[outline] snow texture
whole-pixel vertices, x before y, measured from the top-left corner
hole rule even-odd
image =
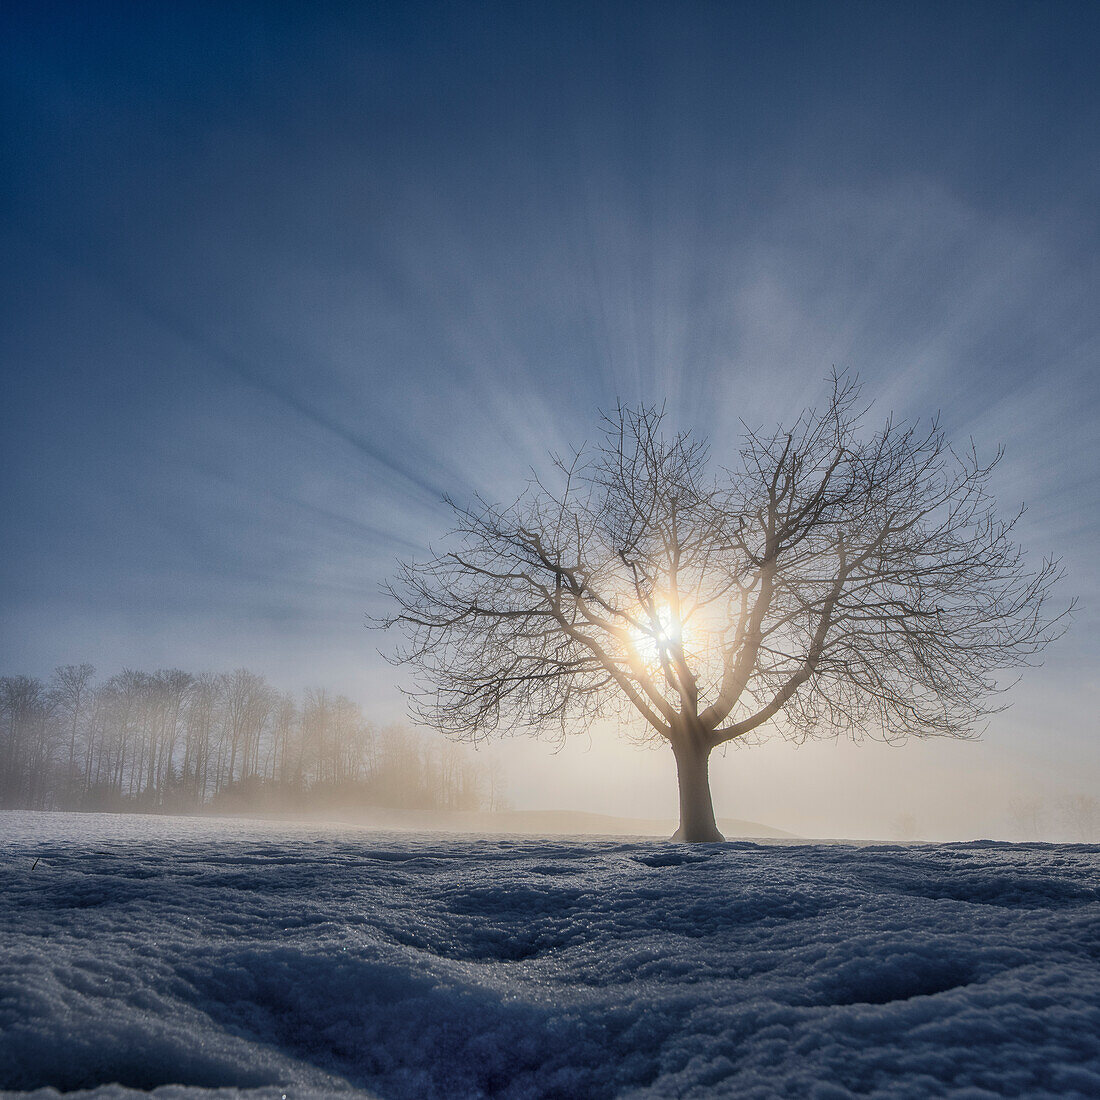
[[[1100,1097],[1100,847],[979,843],[915,847],[737,843],[698,847],[609,839],[461,838],[192,819],[12,813],[0,814],[0,1088],[44,1098],[68,1091],[99,1097],[290,1097],[349,1094],[385,1097],[793,1097]]]

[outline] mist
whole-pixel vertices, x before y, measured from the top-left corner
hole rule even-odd
[[[431,820],[431,812],[495,812],[509,806],[500,767],[460,746],[399,723],[379,727],[367,719],[360,705],[323,687],[310,687],[299,697],[277,690],[262,676],[244,669],[218,674],[165,669],[150,673],[129,668],[97,681],[92,664],[59,666],[47,682],[30,676],[0,676],[0,809],[108,811],[113,812],[248,814],[306,818],[339,815],[352,820],[376,817],[410,825]]]
[[[61,666],[49,677],[0,676],[0,807],[87,811],[230,814],[356,823],[381,828],[460,832],[666,835],[675,828],[677,809],[672,756],[660,747],[640,745],[613,724],[596,725],[587,737],[534,741],[523,735],[478,745],[460,745],[324,687],[282,692],[262,675],[243,669],[221,674],[131,670],[101,677],[89,664]],[[795,746],[784,742],[732,747],[714,759],[711,770],[716,811],[731,835],[916,842],[988,839],[1082,843],[1100,840],[1100,783],[1082,760],[1071,775],[1036,752],[1012,752],[986,738],[973,741],[924,741],[901,747],[843,741]]]

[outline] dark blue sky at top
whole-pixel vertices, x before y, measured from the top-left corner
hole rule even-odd
[[[952,436],[1008,449],[997,486],[1008,504],[1030,503],[1022,534],[1035,551],[1062,553],[1085,607],[1055,671],[1084,715],[1095,699],[1095,620],[1100,322],[1096,210],[1100,208],[1099,9],[1095,4],[408,4],[8,5],[0,29],[2,298],[0,671],[46,672],[58,662],[88,659],[101,666],[257,667],[288,687],[315,681],[394,694],[363,622],[394,559],[417,551],[447,526],[441,493],[511,498],[547,452],[591,437],[597,410],[620,400],[664,403],[673,422],[711,435],[717,456],[733,454],[739,420],[773,422],[818,399],[832,365],[858,372],[881,415],[942,416]]]

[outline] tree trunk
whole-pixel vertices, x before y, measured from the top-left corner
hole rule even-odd
[[[725,839],[718,829],[715,820],[709,784],[708,766],[709,748],[699,746],[688,737],[679,743],[674,743],[673,748],[677,766],[680,812],[680,825],[672,840],[687,843],[721,842]]]

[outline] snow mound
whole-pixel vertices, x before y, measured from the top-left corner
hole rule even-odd
[[[276,1098],[347,1094],[389,1098],[763,1097],[1100,1096],[1100,847],[975,844],[904,847],[740,843],[694,847],[599,840],[415,837],[347,829],[186,819],[14,813],[0,815],[0,1088],[35,1096]]]

